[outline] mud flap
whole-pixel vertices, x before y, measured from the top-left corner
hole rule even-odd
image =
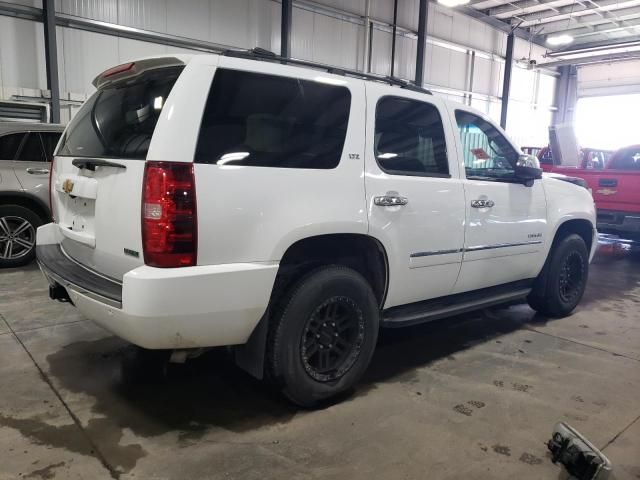
[[[264,370],[266,343],[268,328],[268,309],[260,320],[248,340],[245,344],[234,347],[234,359],[237,366],[259,380],[264,379]]]

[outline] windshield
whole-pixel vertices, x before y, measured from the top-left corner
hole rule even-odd
[[[130,159],[145,159],[154,130],[165,102],[183,67],[168,67],[148,71],[132,79],[113,84],[99,90],[85,103],[68,126],[56,154],[62,156],[85,157],[110,157]]]

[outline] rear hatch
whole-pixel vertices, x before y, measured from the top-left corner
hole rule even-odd
[[[57,150],[52,170],[51,187],[51,198],[54,220],[63,236],[62,247],[67,255],[79,263],[105,276],[120,281],[126,272],[144,263],[142,247],[141,222],[141,205],[146,156],[159,116],[176,81],[185,65],[177,58],[155,58],[127,64],[106,71],[93,82],[99,89],[82,107],[67,127]]]

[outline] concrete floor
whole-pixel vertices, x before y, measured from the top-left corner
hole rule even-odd
[[[563,320],[546,321],[524,306],[485,311],[427,325],[383,333],[373,362],[354,394],[319,411],[298,410],[231,365],[222,352],[213,352],[185,365],[172,368],[165,379],[154,381],[146,371],[121,370],[122,362],[131,357],[132,348],[81,317],[74,308],[47,300],[46,284],[35,267],[0,272],[0,479],[286,479],[291,478],[384,479],[566,479],[561,468],[551,463],[545,445],[556,421],[567,420],[611,458],[617,479],[640,479],[640,262],[601,258],[594,263],[586,297],[575,314]]]

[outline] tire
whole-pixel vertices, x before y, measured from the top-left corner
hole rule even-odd
[[[589,254],[584,240],[578,234],[570,234],[557,242],[554,246],[539,278],[544,277],[544,281],[536,282],[533,290],[528,297],[528,302],[531,308],[548,317],[560,318],[569,315],[579,303],[584,293],[588,279],[589,263]]]
[[[42,219],[33,211],[25,207],[17,205],[0,205],[0,268],[12,267],[16,267],[24,265],[32,261],[35,256],[36,229],[43,224]]]
[[[358,272],[343,266],[332,265],[318,268],[306,275],[291,287],[276,307],[271,322],[267,343],[267,371],[271,379],[292,402],[304,407],[312,407],[353,387],[365,371],[371,360],[377,340],[379,324],[379,310],[375,296],[368,282]]]

